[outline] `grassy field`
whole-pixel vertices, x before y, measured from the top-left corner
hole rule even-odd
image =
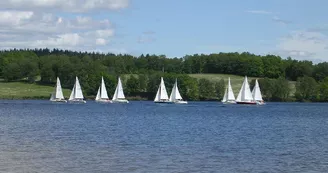
[[[188,75],[197,79],[201,79],[202,78],[207,79],[213,82],[217,82],[221,80],[222,79],[224,79],[227,84],[227,82],[229,77],[230,77],[232,88],[234,92],[235,95],[237,96],[243,82],[244,78],[244,76],[231,75],[227,74],[190,74]],[[295,82],[293,81],[289,81],[290,86],[291,90],[291,95],[294,95],[296,89],[295,88]],[[256,77],[248,77],[248,82],[251,82],[252,79],[256,79]],[[259,79],[258,77],[257,79]]]
[[[54,91],[54,86],[48,86],[35,84],[31,84],[23,82],[10,82],[8,83],[4,82],[0,82],[0,98],[5,99],[29,99],[27,98],[34,99],[32,98],[38,99],[36,98],[43,99],[48,99],[50,98],[50,94]],[[67,89],[63,89],[63,92],[65,97],[69,97],[70,92],[71,91]]]

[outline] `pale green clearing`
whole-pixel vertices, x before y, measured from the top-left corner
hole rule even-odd
[[[0,82],[0,98],[5,99],[19,99],[38,98],[43,99],[50,98],[51,93],[54,91],[54,86],[48,86],[35,84],[31,84],[23,82]],[[63,93],[65,98],[69,98],[70,90],[66,89],[63,89]]]

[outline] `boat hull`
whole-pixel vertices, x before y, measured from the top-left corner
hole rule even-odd
[[[75,103],[77,104],[82,103],[80,104],[85,103],[87,102],[84,100],[69,100],[69,103]]]
[[[254,102],[236,102],[237,104],[241,104],[252,105],[256,105],[258,103]]]
[[[224,104],[236,104],[236,101],[223,101],[225,102],[221,102]]]
[[[166,101],[154,101],[154,103],[167,104],[172,104],[174,102]]]
[[[127,100],[112,100],[112,103],[129,103],[129,101]]]
[[[56,102],[67,103],[67,100],[49,100],[52,102]]]
[[[188,102],[186,101],[181,100],[178,100],[173,102],[175,104],[188,104]]]
[[[259,105],[265,105],[266,103],[262,101],[256,101],[256,104]]]
[[[112,103],[112,100],[95,100],[96,102],[101,103]]]

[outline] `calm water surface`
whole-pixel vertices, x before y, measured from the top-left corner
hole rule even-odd
[[[237,172],[284,172],[288,173],[297,172],[328,172],[328,104],[284,103],[270,103],[264,106],[223,105],[219,103],[192,102],[188,105],[158,105],[151,102],[132,102],[128,104],[97,104],[90,101],[86,104],[56,104],[45,101],[0,101],[0,172],[26,173],[39,172],[49,173],[56,172],[78,173],[107,172],[119,173],[124,172],[152,173],[195,172],[220,172],[224,173]]]

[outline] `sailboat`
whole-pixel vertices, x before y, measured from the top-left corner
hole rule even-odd
[[[170,102],[168,96],[165,85],[163,78],[164,77],[161,77],[161,81],[155,97],[154,102],[155,103],[173,103],[171,102]]]
[[[237,102],[237,104],[256,104],[256,103],[253,98],[249,85],[247,78],[247,76],[245,76],[245,78],[243,82],[242,86],[240,90],[236,100]]]
[[[252,91],[252,95],[254,100],[258,105],[262,105],[266,103],[263,101],[263,100],[261,92],[258,81],[256,78],[255,85]]]
[[[114,94],[112,100],[113,103],[128,103],[130,102],[126,99],[125,98],[124,92],[123,90],[122,83],[120,77],[118,77],[118,83]]]
[[[187,101],[183,101],[183,98],[182,98],[178,89],[177,82],[177,78],[175,82],[175,83],[172,89],[172,91],[170,96],[169,101],[177,104],[187,104]]]
[[[69,101],[70,102],[82,103],[86,103],[85,99],[84,101],[83,99],[84,99],[81,87],[77,76],[75,82],[75,83],[70,96]]]
[[[57,102],[67,102],[64,98],[61,86],[60,80],[57,76],[57,80],[54,92],[51,95],[50,101]]]
[[[103,77],[102,76],[101,83],[101,84],[99,88],[98,89],[97,95],[95,99],[96,102],[103,102],[107,103],[106,102],[110,103],[113,101],[109,100],[109,99],[105,85]]]
[[[230,80],[230,76],[228,79],[228,86],[225,90],[224,96],[221,102],[225,104],[234,104],[236,103],[235,98],[231,85]]]

